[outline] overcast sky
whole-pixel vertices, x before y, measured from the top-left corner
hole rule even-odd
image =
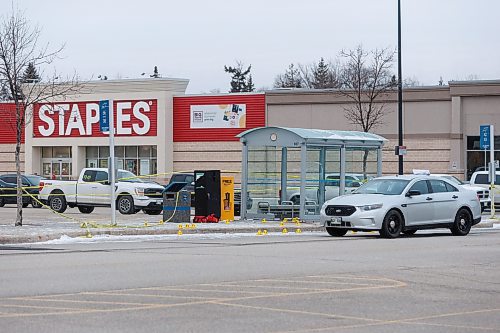
[[[335,59],[341,49],[353,49],[360,43],[367,49],[388,47],[397,49],[397,0],[253,0],[249,1],[225,0],[174,1],[170,0],[82,0],[78,1],[58,0],[1,0],[3,13],[10,12],[11,2],[25,13],[27,18],[42,29],[42,40],[56,46],[65,43],[64,57],[55,64],[58,72],[70,74],[76,71],[84,80],[107,74],[109,79],[124,78],[139,78],[143,72],[151,74],[156,64],[162,77],[189,78],[188,93],[200,93],[218,89],[222,92],[228,91],[230,76],[224,72],[224,65],[234,65],[237,59],[252,67],[253,79],[257,88],[272,87],[275,75],[283,72],[290,63],[308,64],[321,58]],[[475,77],[481,79],[500,79],[500,0],[402,0],[403,77],[416,78],[421,84],[436,85],[441,76],[445,81]]]

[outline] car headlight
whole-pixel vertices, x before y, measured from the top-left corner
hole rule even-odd
[[[135,191],[135,193],[139,196],[144,196],[144,188],[136,188]]]
[[[363,211],[369,211],[382,208],[383,204],[381,203],[377,203],[379,204],[375,204],[359,206],[358,208]]]

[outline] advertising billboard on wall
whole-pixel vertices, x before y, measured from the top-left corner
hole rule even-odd
[[[191,105],[190,110],[190,128],[246,128],[246,104],[211,104],[209,105]]]

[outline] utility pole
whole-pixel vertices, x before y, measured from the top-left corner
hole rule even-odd
[[[403,146],[403,115],[402,92],[402,70],[401,47],[401,0],[398,0],[398,143],[399,147]],[[403,155],[400,153],[398,153],[398,174],[402,176],[404,172],[403,163]]]

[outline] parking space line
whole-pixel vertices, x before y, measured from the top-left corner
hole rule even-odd
[[[330,281],[319,281],[299,280],[294,280],[278,279],[274,279],[272,280],[267,280],[267,282],[274,282],[295,283],[308,283],[313,285],[316,284],[320,285],[325,284],[330,284],[328,285],[334,284],[345,285],[349,285],[370,286],[378,285],[374,283],[369,284],[355,283],[344,282]]]
[[[493,312],[500,311],[500,309],[484,309],[482,310],[477,310],[465,312],[449,313],[441,314],[437,315],[414,318],[395,320],[381,321],[373,323],[359,324],[353,325],[324,327],[320,328],[302,329],[290,331],[285,331],[273,332],[276,333],[298,333],[329,331],[344,329],[359,328],[375,326],[389,325],[396,324],[404,324],[408,325],[417,324],[412,321],[419,321],[421,320],[448,317],[460,315],[475,314],[489,312]]]
[[[465,326],[461,325],[443,324],[431,323],[417,322],[402,322],[405,324],[410,324],[431,326],[442,327],[446,327],[471,330],[470,329],[478,330],[493,331],[500,332],[500,328],[481,327],[475,326]]]
[[[259,306],[254,306],[241,304],[237,304],[225,302],[211,302],[214,304],[224,305],[226,306],[247,308],[265,311],[274,311],[284,313],[300,314],[318,316],[332,318],[338,318],[354,320],[367,321],[373,321],[378,322],[383,321],[377,319],[365,318],[350,316],[340,315],[328,313],[315,312],[299,310],[288,309],[267,307]]]
[[[262,284],[264,285],[236,285],[214,284],[213,286],[218,287],[216,286],[224,287],[228,287],[249,288],[260,288],[279,289],[300,290],[322,291],[329,291],[334,289],[318,288],[297,287],[289,286],[273,286]],[[240,292],[243,293],[269,293],[267,292],[245,291],[244,291]]]
[[[267,292],[259,291],[245,291],[225,290],[204,289],[195,289],[175,288],[158,288],[154,290],[171,291],[182,291],[209,292],[213,292],[230,293],[251,294],[267,294]],[[213,285],[216,286],[225,286],[223,285]],[[233,287],[241,287],[236,285]]]
[[[111,296],[133,296],[138,297],[159,298],[174,298],[185,299],[202,300],[209,301],[219,299],[219,297],[207,297],[187,296],[183,296],[165,295],[143,294],[126,293],[116,292],[110,293],[112,292],[87,292],[86,294],[92,295]]]
[[[62,310],[60,311],[69,310],[89,310],[87,309],[81,308],[77,308],[57,307],[47,306],[27,305],[7,304],[0,304],[0,307],[17,308],[26,308],[41,309],[45,309]]]
[[[43,299],[37,298],[23,298],[23,300],[35,301],[44,302],[49,302],[70,303],[95,304],[100,304],[121,305],[135,305],[144,306],[157,305],[157,303],[150,303],[128,302],[123,302],[103,301],[99,301],[79,300],[57,299],[51,299],[47,298]],[[11,298],[7,298],[11,300],[15,300],[17,299]]]

